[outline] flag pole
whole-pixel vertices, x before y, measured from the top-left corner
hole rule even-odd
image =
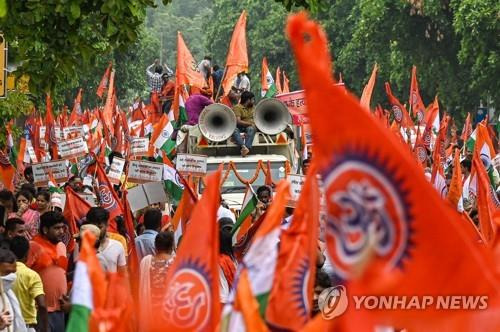
[[[218,87],[218,88],[215,98],[214,102],[217,102],[217,100],[219,96],[220,90],[221,92],[221,87],[226,75],[227,71],[227,66],[225,66],[224,69],[223,75]]]

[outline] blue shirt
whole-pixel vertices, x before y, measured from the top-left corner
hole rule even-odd
[[[155,255],[155,239],[158,233],[157,231],[153,230],[145,230],[144,233],[137,237],[136,237],[135,241],[136,251],[138,256],[139,262],[143,259],[142,258],[148,255]]]

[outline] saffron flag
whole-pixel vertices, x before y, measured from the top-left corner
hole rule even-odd
[[[66,332],[78,332],[91,331],[90,322],[90,318],[92,313],[104,307],[106,299],[106,293],[107,283],[105,274],[98,260],[94,246],[96,240],[94,235],[90,231],[86,231],[83,235],[78,261],[75,268],[73,286],[71,297],[72,304],[68,324],[66,328]]]
[[[429,296],[435,302],[421,310],[379,309],[370,310],[350,304],[343,315],[336,318],[339,330],[352,331],[373,330],[376,325],[391,326],[419,331],[437,330],[494,330],[499,326],[500,318],[498,314],[499,284],[492,253],[472,242],[463,225],[460,215],[441,199],[426,179],[407,148],[399,143],[394,136],[361,107],[356,99],[335,85],[326,35],[317,23],[308,20],[304,12],[289,17],[287,29],[297,61],[300,80],[304,88],[312,132],[315,139],[313,154],[323,181],[327,201],[326,236],[328,252],[335,271],[342,280],[349,297],[370,295],[379,299],[383,295],[415,297]],[[461,297],[459,310],[440,310],[436,303],[440,297],[449,302],[453,296],[463,294],[474,297],[475,309],[466,310],[466,305]],[[484,296],[488,296],[487,310],[480,310],[479,301],[486,301]],[[362,264],[355,279],[354,270]],[[364,262],[367,252],[372,256]],[[345,126],[354,122],[356,126]]]
[[[89,203],[77,194],[70,186],[66,186],[65,190],[66,198],[63,214],[69,225],[71,235],[77,234],[80,226],[85,219],[87,213],[91,207]]]
[[[402,127],[407,128],[414,128],[414,125],[406,109],[400,102],[393,94],[389,83],[387,81],[385,84],[385,88],[387,96],[391,105],[391,109],[393,113],[395,119]]]
[[[264,97],[273,97],[276,95],[277,91],[276,86],[274,82],[274,80],[270,72],[268,67],[267,60],[264,56],[262,60],[261,77],[261,96]]]
[[[360,105],[367,109],[368,110],[370,110],[370,104],[371,98],[376,81],[376,78],[378,69],[378,65],[375,63],[369,80],[367,84],[363,89],[363,91],[360,100]]]
[[[418,123],[421,124],[425,119],[425,108],[424,104],[420,95],[418,83],[417,79],[416,66],[413,66],[412,69],[411,81],[410,90],[409,101],[413,116],[416,117]]]
[[[290,92],[289,85],[289,80],[286,75],[285,71],[283,71],[283,91],[281,92],[285,93],[289,93]]]
[[[313,293],[315,279],[317,251],[317,243],[319,223],[320,195],[314,166],[308,170],[308,175],[293,215],[290,227],[281,234],[279,254],[272,288],[266,313],[266,319],[269,324],[282,330],[289,330],[298,331],[309,321],[312,307]]]
[[[105,131],[106,129],[109,131],[114,129],[112,118],[113,118],[113,108],[114,82],[115,72],[116,71],[112,70],[110,75],[108,93],[106,97],[106,100],[104,108],[102,112],[102,120],[104,125]]]
[[[74,102],[73,108],[69,119],[68,121],[68,125],[70,126],[74,126],[80,124],[81,120],[80,119],[83,114],[81,106],[82,97],[82,93],[83,89],[80,88]]]
[[[110,62],[101,80],[97,89],[96,93],[99,98],[102,98],[103,94],[107,87],[109,80],[110,82],[110,78],[112,67],[112,62]]]
[[[45,142],[48,143],[51,150],[53,159],[57,159],[57,142],[58,138],[56,136],[56,130],[55,126],[56,126],[51,97],[50,94],[47,94],[46,99],[46,103],[45,126],[46,129],[45,134]]]
[[[432,137],[437,134],[440,128],[439,104],[436,96],[434,101],[429,107],[426,113],[425,120],[425,127],[423,135],[424,143],[426,148],[430,150],[432,141]]]
[[[176,84],[179,85],[184,85],[184,84],[197,87],[202,88],[206,85],[205,80],[203,76],[199,70],[196,63],[191,53],[187,47],[182,36],[181,32],[177,32],[177,56],[176,79]]]
[[[225,68],[225,74],[222,82],[222,86],[224,90],[224,95],[228,94],[235,78],[239,72],[248,71],[249,64],[247,52],[246,33],[246,28],[247,14],[245,9],[241,14],[234,28],[227,56]]]
[[[281,71],[279,65],[276,70],[276,78],[275,82],[278,95],[279,94],[283,93],[282,89],[281,80]]]
[[[98,183],[99,197],[100,205],[109,212],[108,231],[117,233],[117,227],[115,218],[119,216],[123,216],[123,209],[120,200],[106,174],[100,163],[96,161],[96,176]]]
[[[219,269],[219,227],[217,223],[217,213],[220,203],[220,180],[221,168],[218,171],[206,178],[206,188],[203,195],[194,208],[190,222],[178,250],[175,261],[168,271],[165,284],[166,290],[162,306],[163,310],[150,317],[159,323],[151,330],[156,331],[174,330],[179,331],[214,331],[218,325],[220,318]]]
[[[468,112],[460,138],[466,143],[468,139],[472,133],[471,115],[470,112]]]
[[[456,148],[453,163],[453,170],[452,177],[447,197],[448,200],[454,208],[456,208],[458,212],[463,212],[463,204],[462,191],[463,187],[462,182],[462,175],[460,161],[460,150]]]

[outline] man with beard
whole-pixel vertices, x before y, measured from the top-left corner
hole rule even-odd
[[[70,304],[67,295],[67,285],[66,270],[68,265],[68,261],[66,253],[66,248],[62,241],[67,226],[67,222],[62,214],[56,211],[50,211],[43,214],[40,218],[40,233],[34,236],[30,244],[30,249],[27,262],[27,266],[37,272],[41,278],[45,294],[46,306],[48,313],[48,323],[50,331],[54,331],[61,332],[65,330],[65,319],[64,314],[69,311]]]
[[[237,121],[237,126],[232,136],[235,142],[240,149],[241,155],[244,157],[249,153],[252,146],[254,137],[256,132],[256,128],[254,122],[254,107],[255,97],[253,93],[248,91],[244,91],[241,95],[240,103],[233,108]],[[245,140],[244,143],[240,133],[245,133]]]

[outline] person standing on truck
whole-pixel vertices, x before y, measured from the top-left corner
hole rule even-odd
[[[254,120],[254,107],[255,97],[253,93],[249,91],[244,91],[241,95],[240,103],[233,108],[237,121],[237,125],[234,131],[232,136],[235,142],[240,149],[241,154],[244,158],[250,152],[253,142],[256,131]],[[244,142],[241,136],[241,132],[245,134],[245,140]]]

